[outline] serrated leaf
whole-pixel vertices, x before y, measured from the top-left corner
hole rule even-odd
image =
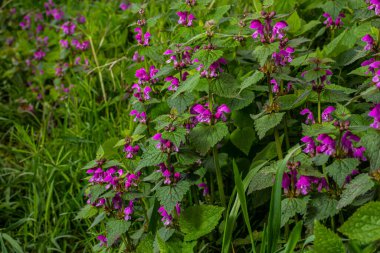
[[[92,228],[101,222],[106,217],[104,212],[102,212],[96,217],[95,218],[91,225],[88,229],[91,229]]]
[[[156,193],[156,195],[161,205],[165,206],[165,210],[170,213],[174,208],[176,204],[182,200],[184,195],[186,194],[190,187],[190,186],[189,182],[185,181],[182,180],[175,185],[173,186],[164,186],[157,188]]]
[[[379,150],[380,144],[380,133],[372,130],[372,131],[365,135],[361,138],[361,143],[366,149],[365,155],[369,158],[371,172],[380,168],[380,148]]]
[[[215,13],[213,14],[212,19],[214,19],[216,21],[220,20],[223,16],[224,14],[228,12],[231,6],[229,5],[223,5],[225,6],[220,6],[215,9]]]
[[[277,126],[281,122],[283,117],[286,114],[283,112],[279,113],[274,113],[265,115],[255,120],[254,124],[260,140],[261,139],[262,139],[269,130]]]
[[[148,234],[145,238],[140,241],[136,249],[136,253],[153,253],[154,251],[153,242],[154,244],[154,239],[152,235],[150,234]]]
[[[97,200],[97,198],[107,190],[105,186],[106,185],[102,185],[99,184],[92,186],[89,188],[90,195],[91,195],[90,199],[91,203],[92,203]]]
[[[249,78],[244,79],[241,85],[240,90],[241,91],[249,87],[258,83],[264,76],[264,74],[263,73],[259,71],[255,71],[252,76],[248,77]]]
[[[299,16],[297,12],[298,11],[294,11],[287,20],[288,26],[289,24],[289,28],[288,32],[293,34],[297,32],[301,28],[302,24],[302,20]]]
[[[96,158],[97,160],[101,159],[104,155],[104,150],[102,146],[99,146],[99,147],[96,153]]]
[[[190,92],[195,89],[198,84],[200,80],[200,77],[199,73],[197,73],[193,75],[185,80],[184,82],[180,83],[180,84],[176,92],[172,95],[172,99],[176,98],[179,95],[184,92]]]
[[[111,246],[122,234],[126,233],[129,228],[131,223],[129,221],[121,220],[111,220],[106,223],[107,242],[108,246]]]
[[[141,157],[141,159],[135,171],[139,171],[142,168],[150,166],[154,166],[163,162],[167,160],[167,154],[162,152],[158,149],[155,147],[149,147],[143,154]]]
[[[370,202],[363,206],[358,209],[338,230],[353,240],[357,240],[363,243],[368,243],[376,241],[380,239],[380,202]]]
[[[83,170],[87,170],[95,167],[96,165],[97,167],[97,163],[96,160],[93,160],[89,162],[81,169]]]
[[[246,127],[242,129],[238,128],[234,130],[231,134],[230,138],[231,142],[245,154],[248,155],[251,147],[253,143],[255,140],[255,133],[252,127]]]
[[[251,104],[255,96],[254,92],[251,91],[247,89],[244,89],[239,95],[239,97],[233,98],[221,98],[221,102],[225,103],[232,111],[239,110],[246,107]]]
[[[85,206],[81,208],[81,209],[76,216],[75,219],[82,219],[89,218],[97,214],[98,212],[97,208],[91,205],[85,205]]]
[[[314,234],[315,236],[313,252],[318,253],[344,253],[345,251],[344,246],[340,237],[330,230],[325,227],[317,221],[315,221],[314,226]]]
[[[323,220],[333,216],[337,214],[340,211],[335,207],[337,207],[338,201],[335,199],[329,198],[329,197],[325,195],[321,195],[316,198],[311,200],[311,206],[313,207],[311,211],[312,217],[314,219],[319,220]]]
[[[167,101],[168,105],[172,108],[173,108],[177,109],[178,113],[182,113],[193,103],[194,97],[191,93],[187,92],[188,93],[182,93],[175,97],[173,96],[169,97]]]
[[[320,21],[316,20],[312,20],[306,24],[302,26],[296,35],[297,36],[301,35],[309,31],[321,23]]]
[[[162,138],[165,139],[170,140],[175,146],[179,147],[181,143],[185,143],[186,139],[185,137],[187,133],[186,129],[177,127],[174,131],[170,132],[166,132],[162,133]]]
[[[253,55],[258,62],[259,62],[260,66],[263,66],[267,60],[269,56],[271,56],[273,52],[275,52],[277,49],[279,44],[277,43],[273,43],[264,45],[260,46],[257,46],[253,52]]]
[[[109,168],[115,166],[120,166],[123,164],[116,160],[110,160],[106,162],[102,167],[104,169]]]
[[[223,56],[223,51],[219,50],[213,50],[199,49],[192,57],[192,59],[198,59],[201,64],[203,64],[205,69],[208,69],[212,63],[213,63]]]
[[[356,177],[347,185],[346,185],[344,190],[338,203],[337,208],[340,209],[352,203],[355,199],[355,198],[360,196],[364,194],[371,189],[374,185],[374,183],[368,175],[369,174],[361,174]]]
[[[302,124],[302,133],[304,136],[308,136],[315,137],[321,134],[326,133],[326,134],[335,133],[333,132],[337,130],[336,129],[331,123],[327,122],[324,122],[320,124],[316,124],[310,125]]]
[[[281,226],[284,226],[288,220],[296,215],[297,213],[303,215],[306,213],[307,205],[309,198],[305,197],[303,198],[286,198],[281,201]]]
[[[343,159],[337,159],[330,165],[326,167],[326,171],[334,180],[340,187],[344,184],[346,177],[351,174],[354,169],[358,166],[360,162],[355,158],[347,158]]]
[[[249,185],[248,191],[247,194],[251,194],[254,191],[262,190],[263,189],[273,186],[274,183],[275,173],[271,173],[264,170],[262,170],[256,174],[253,178]]]
[[[160,69],[158,73],[155,74],[155,78],[158,78],[165,77],[173,75],[173,74],[177,72],[176,71],[173,66],[169,65],[166,65]]]
[[[210,82],[210,91],[215,94],[221,97],[232,98],[237,97],[237,96],[239,92],[239,88],[240,86],[237,80],[231,75],[227,73],[222,73],[218,78],[214,79]]]
[[[186,209],[181,214],[179,223],[181,231],[185,234],[185,241],[197,240],[199,238],[209,233],[217,226],[220,219],[225,208],[216,206],[208,205],[196,205],[198,206],[193,206]]]
[[[197,151],[202,154],[206,154],[210,149],[211,148],[224,138],[228,133],[228,127],[222,122],[218,122],[214,125],[207,125],[199,124],[194,128],[192,130],[189,135],[190,141]]]

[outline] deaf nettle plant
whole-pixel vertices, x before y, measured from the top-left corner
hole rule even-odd
[[[371,212],[369,207],[380,209],[377,202],[363,207],[345,223],[346,211],[375,198],[375,184],[379,181],[380,113],[379,79],[380,71],[377,24],[369,23],[349,8],[377,10],[380,4],[376,1],[367,1],[357,5],[340,1],[339,10],[335,11],[335,1],[324,1],[319,18],[306,23],[297,11],[283,6],[276,1],[254,1],[255,6],[249,6],[250,12],[227,5],[214,7],[215,1],[178,1],[168,12],[167,19],[160,17],[146,17],[146,10],[153,7],[149,4],[119,4],[122,11],[134,13],[136,20],[128,29],[133,35],[135,45],[128,51],[134,75],[133,82],[127,84],[125,100],[128,113],[129,128],[118,142],[107,142],[99,148],[96,158],[84,167],[88,175],[86,192],[87,204],[78,214],[78,218],[95,217],[90,227],[98,240],[97,249],[116,248],[127,251],[150,252],[187,252],[198,251],[210,245],[216,250],[226,252],[239,245],[254,252],[274,252],[283,248],[285,252],[293,252],[302,232],[306,235],[315,234],[314,249],[321,249],[327,245],[337,245],[340,253],[345,251],[340,237],[319,223],[328,220],[333,232],[340,225],[339,231],[349,238],[348,246],[360,251],[365,243],[372,249],[380,236],[378,229],[375,236],[365,238],[358,227],[364,221],[360,213]],[[60,41],[61,48],[84,53],[91,45],[91,41],[76,39],[69,44],[65,39]],[[269,213],[259,225],[255,219],[255,213],[270,199]],[[65,38],[76,34],[76,23],[72,20],[61,25]],[[234,226],[241,209],[247,233],[241,235]],[[161,18],[165,28],[172,32],[164,39],[157,36],[161,32],[153,26]],[[45,56],[42,50],[34,52],[34,61],[41,61]],[[290,1],[292,6],[309,5],[307,0],[297,3]],[[323,33],[323,44],[319,48],[314,45]],[[242,241],[232,241],[232,233],[238,233]],[[366,18],[377,20],[375,13],[368,12]],[[29,26],[29,18],[23,19],[23,30]],[[66,64],[57,69],[59,75],[65,72]],[[349,75],[359,75],[352,85]],[[359,68],[357,60],[368,57]],[[280,237],[289,241],[285,244],[280,244]]]

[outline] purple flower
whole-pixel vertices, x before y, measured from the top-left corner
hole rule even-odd
[[[226,121],[227,119],[224,113],[230,113],[231,111],[229,107],[227,105],[223,104],[219,106],[216,111],[215,116],[216,119],[222,119],[222,121]]]
[[[127,144],[127,145],[124,146],[124,150],[123,150],[126,154],[126,158],[128,159],[132,159],[138,152],[139,151],[139,147],[138,145],[132,146]]]
[[[59,42],[61,47],[67,49],[69,48],[69,42],[66,40],[60,40]]]
[[[34,53],[34,59],[40,61],[46,56],[46,53],[40,49],[38,50]]]
[[[328,106],[322,113],[321,118],[322,116],[322,121],[324,122],[328,122],[333,120],[331,113],[336,110],[335,107],[331,106]]]
[[[79,15],[76,20],[78,20],[76,21],[80,24],[84,24],[86,22],[86,18],[82,15]]]
[[[279,53],[275,52],[272,54],[272,58],[274,59],[276,65],[279,66],[284,66],[288,63],[292,62],[292,55],[290,54],[294,53],[294,49],[292,47],[288,47],[285,49],[280,49]]]
[[[195,123],[201,122],[206,123],[210,123],[211,117],[211,111],[205,107],[200,104],[196,104],[190,109],[190,113],[193,114],[198,115],[196,116],[195,117]]]
[[[374,122],[369,125],[372,127],[372,128],[380,130],[380,104],[376,104],[374,108],[369,112],[368,116],[372,117],[374,120]]]
[[[330,27],[338,28],[342,26],[343,26],[342,18],[346,17],[344,13],[340,13],[336,19],[335,22],[329,13],[324,13],[323,16],[327,19],[324,22],[324,23],[328,29]]]
[[[314,121],[313,113],[307,108],[303,109],[300,113],[302,115],[306,115],[307,113],[307,118],[305,122],[305,124],[315,124],[315,119]]]
[[[206,183],[204,182],[203,182],[199,184],[198,185],[199,188],[203,189],[203,196],[207,196],[209,193],[209,189]]]
[[[124,218],[125,220],[129,220],[133,217],[130,216],[133,214],[134,210],[134,204],[132,199],[131,201],[130,199],[129,204],[124,210],[124,216],[125,214]]]
[[[61,10],[57,9],[53,9],[48,13],[52,15],[54,19],[58,21],[62,19],[63,19],[64,15],[64,12]]]
[[[138,52],[139,51],[135,51],[134,56],[133,54],[132,60],[135,62],[140,62],[144,61],[144,56],[140,56]]]
[[[284,21],[278,21],[273,27],[272,34],[272,38],[270,39],[274,40],[276,38],[282,39],[285,35],[283,30],[289,25]]]
[[[258,20],[253,20],[253,22],[252,20],[249,28],[255,30],[253,34],[252,35],[252,36],[254,39],[260,37],[262,39],[264,39],[264,27],[262,23]]]
[[[140,27],[136,27],[134,31],[138,34],[135,35],[135,37],[139,45],[148,46],[149,46],[149,42],[150,40],[151,34],[148,32],[144,34],[143,33],[141,28]]]
[[[74,34],[76,26],[75,24],[69,21],[67,22],[65,22],[61,27],[62,31],[67,35],[70,35]]]
[[[24,30],[28,30],[30,27],[30,25],[31,19],[29,15],[25,15],[23,19],[25,21],[20,22],[20,24],[19,24],[22,29]]]
[[[100,246],[107,246],[107,239],[104,235],[101,235],[97,236],[97,238],[100,242]]]
[[[176,91],[179,85],[179,81],[178,78],[171,76],[169,76],[165,78],[165,82],[166,81],[171,83],[169,87],[168,88],[169,91]]]
[[[378,0],[369,0],[368,2],[368,0],[365,2],[369,3],[368,9],[370,10],[374,10],[376,15],[380,15],[380,1]]]
[[[119,8],[123,11],[128,10],[126,9],[130,8],[131,4],[129,3],[122,2],[119,6]]]
[[[172,220],[173,220],[172,216],[168,214],[169,213],[165,210],[164,206],[160,206],[160,209],[159,207],[158,211],[162,217],[161,221],[162,221],[165,226],[168,226],[172,224]]]
[[[201,77],[210,78],[214,78],[218,77],[221,72],[223,72],[222,65],[226,65],[227,63],[227,61],[223,58],[221,58],[219,59],[210,65],[209,69],[204,69],[204,65],[202,64],[200,64],[197,68],[198,72],[199,70],[200,72]]]
[[[310,189],[311,185],[311,178],[308,176],[303,176],[302,174],[296,184],[297,191],[298,189],[303,195],[307,195]]]
[[[134,122],[135,120],[135,122],[138,121],[141,123],[145,124],[146,122],[146,113],[144,112],[139,113],[137,110],[132,110],[129,115],[131,116],[135,116]]]
[[[371,35],[367,34],[361,39],[364,42],[366,42],[366,47],[365,45],[364,50],[368,50],[366,51],[372,50],[373,47],[375,43],[375,41]]]
[[[141,172],[140,171],[135,174],[131,173],[128,173],[126,176],[125,187],[127,190],[131,187],[133,186],[137,186],[137,181],[138,181],[141,174]]]
[[[317,153],[323,153],[330,156],[335,154],[336,150],[335,145],[335,141],[329,135],[325,134],[320,134],[316,139],[322,143],[318,146],[316,148]]]
[[[279,86],[276,80],[274,79],[273,79],[269,82],[273,85],[272,90],[272,91],[275,95],[276,94],[281,90],[279,90]]]
[[[289,173],[284,172],[283,174],[282,183],[282,187],[284,190],[284,191],[286,195],[289,191],[289,189],[291,185],[291,180],[288,174]]]
[[[112,199],[112,204],[114,209],[117,210],[118,210],[122,208],[122,203],[123,201],[121,197],[121,193],[118,192]]]
[[[180,203],[176,203],[175,208],[177,215],[179,216],[181,212]]]
[[[195,21],[195,16],[193,14],[186,12],[178,12],[176,13],[179,17],[178,24],[179,24],[190,27],[191,25],[192,27],[193,21],[194,19]]]
[[[305,153],[311,155],[309,156],[314,156],[315,154],[316,146],[314,141],[312,137],[308,136],[305,136],[301,138],[301,141],[306,144],[306,146],[304,150],[303,150]]]
[[[151,138],[154,140],[159,141],[159,143],[157,143],[156,148],[160,149],[163,152],[169,152],[167,153],[174,152],[178,152],[179,149],[170,141],[162,138],[162,134],[161,133],[157,133]]]
[[[90,45],[90,42],[89,41],[85,41],[81,42],[76,39],[73,39],[71,43],[77,50],[84,51],[88,49]]]

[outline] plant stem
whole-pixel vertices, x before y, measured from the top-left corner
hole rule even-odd
[[[288,133],[287,120],[288,114],[286,114],[284,120],[284,129],[285,139],[286,149],[289,150],[290,148],[289,134]]]
[[[219,164],[217,147],[216,144],[213,148],[213,155],[215,168],[217,179],[218,188],[220,199],[221,202],[224,207],[226,207],[226,200],[224,192],[223,176],[222,175],[221,169]]]
[[[320,93],[318,93],[318,123],[321,124],[321,104],[320,97]]]
[[[278,129],[277,126],[274,130],[274,135],[275,139],[276,147],[277,154],[279,159],[283,159],[283,157],[281,145],[281,141],[279,135]]]

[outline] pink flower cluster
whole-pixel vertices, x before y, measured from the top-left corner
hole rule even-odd
[[[192,118],[192,126],[194,126],[199,123],[205,123],[209,124],[210,123],[212,119],[226,121],[227,119],[225,114],[231,112],[231,111],[227,105],[223,104],[218,107],[217,108],[215,113],[214,116],[209,108],[209,106],[207,102],[204,106],[200,104],[195,105],[190,109],[190,113],[194,115]]]
[[[335,20],[333,20],[333,19],[329,13],[324,13],[323,16],[327,19],[324,22],[327,28],[333,28],[331,29],[339,28],[343,26],[342,18],[346,17],[344,13],[339,13],[339,14]]]

